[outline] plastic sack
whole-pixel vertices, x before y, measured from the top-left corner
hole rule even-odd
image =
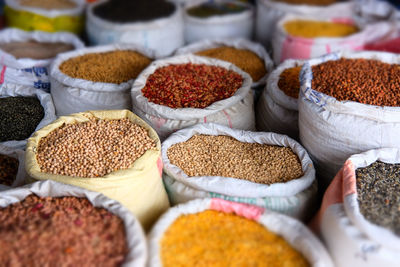
[[[256,7],[256,40],[262,43],[264,46],[269,47],[271,39],[273,40],[272,36],[277,23],[281,18],[288,14],[319,16],[326,18],[335,18],[339,19],[344,17],[347,18],[353,16],[353,8],[354,4],[350,1],[344,2],[340,2],[326,6],[299,5],[289,4],[273,0],[256,0]]]
[[[110,111],[92,111],[83,113],[79,113],[61,117],[51,124],[38,131],[29,139],[26,151],[26,170],[31,179],[29,180],[52,180],[81,187],[90,190],[102,193],[110,198],[118,201],[132,212],[139,220],[146,229],[169,207],[168,198],[162,183],[161,175],[162,171],[162,162],[160,157],[161,151],[161,146],[156,132],[142,120],[131,112],[127,110],[112,110]],[[36,150],[41,138],[45,137],[51,132],[65,123],[68,124],[88,121],[92,117],[102,119],[119,119],[126,118],[148,130],[150,138],[156,141],[156,149],[147,150],[144,154],[133,163],[132,167],[115,171],[99,178],[92,178],[74,177],[41,172],[41,171],[36,159]]]
[[[129,50],[138,52],[154,60],[156,56],[154,51],[130,44],[115,44],[81,49],[66,53],[60,54],[54,61],[50,68],[50,79],[52,84],[52,88],[51,92],[56,110],[58,116],[89,110],[130,109],[132,104],[129,96],[131,87],[135,79],[119,84],[97,82],[81,79],[71,77],[61,72],[59,68],[61,64],[69,59],[80,56],[93,53],[101,53],[119,50]]]
[[[386,1],[378,0],[353,0],[355,4],[354,5],[354,12],[353,16],[357,22],[365,25],[366,24],[374,23],[380,21],[394,21],[400,19],[400,14],[395,7]]]
[[[304,64],[301,73],[301,94],[299,102],[299,122],[300,140],[309,153],[314,162],[318,174],[321,179],[320,184],[326,188],[347,159],[352,155],[372,149],[387,147],[400,147],[400,140],[397,134],[400,130],[400,107],[382,107],[363,104],[351,101],[338,101],[334,98],[312,89],[312,71],[310,67],[331,60],[337,60],[341,58],[361,58],[378,60],[390,64],[400,64],[400,56],[395,54],[374,52],[368,52],[348,53],[344,52],[330,54],[320,58],[310,60]]]
[[[12,55],[0,49],[0,67],[1,69],[0,84],[7,83],[11,83],[28,86],[49,92],[51,87],[49,79],[49,67],[54,58],[41,60],[26,58],[17,59]],[[63,32],[64,33],[48,33],[39,31],[29,32],[11,28],[0,31],[0,37],[1,43],[22,42],[32,40],[39,42],[50,42],[48,43],[60,42],[73,45],[76,50],[85,46],[78,37],[72,34]]]
[[[206,2],[210,2],[207,0],[194,0],[185,5],[184,16],[184,36],[186,44],[210,38],[238,38],[251,39],[253,34],[254,14],[254,9],[252,5],[236,1],[234,5],[241,5],[249,9],[236,14],[216,15],[204,18],[195,17],[188,14],[187,10],[192,7],[197,6]],[[222,3],[225,1],[217,0],[213,3]]]
[[[282,72],[290,68],[300,66],[305,62],[300,60],[286,60],[281,64],[269,75],[266,86],[257,105],[256,114],[257,130],[264,131],[273,132],[287,135],[294,139],[298,139],[299,132],[298,127],[298,99],[288,96],[279,88],[278,83]],[[300,88],[298,88],[299,92]]]
[[[231,63],[215,59],[188,54],[173,57],[166,59],[155,61],[139,75],[135,81],[131,92],[133,107],[133,111],[150,124],[157,132],[162,141],[174,131],[200,123],[213,122],[228,126],[232,128],[247,130],[255,130],[255,122],[253,106],[253,96],[250,88],[252,81],[250,76]],[[147,98],[143,96],[141,90],[145,87],[148,77],[159,68],[175,64],[186,64],[184,63],[203,64],[217,66],[225,68],[234,71],[243,77],[243,81],[242,85],[235,93],[232,97],[218,101],[203,109],[197,108],[173,108],[149,102]]]
[[[160,218],[153,228],[149,236],[149,266],[162,266],[160,255],[160,241],[164,234],[173,222],[180,216],[190,214],[195,214],[207,210],[213,210],[225,213],[233,213],[237,215],[257,222],[262,225],[270,231],[282,237],[295,249],[301,253],[307,259],[311,266],[326,267],[333,266],[332,260],[324,247],[318,239],[300,222],[294,219],[284,215],[275,213],[255,206],[232,202],[220,199],[198,199],[172,208]]]
[[[306,151],[300,144],[286,136],[273,133],[257,132],[253,132],[231,129],[227,127],[215,124],[207,123],[209,124],[199,124],[195,126],[181,130],[173,134],[162,143],[162,158],[164,166],[164,182],[172,204],[182,203],[192,199],[212,197],[221,198],[233,201],[256,205],[301,219],[307,219],[313,209],[317,189],[313,164]],[[241,142],[265,144],[290,147],[293,151],[299,157],[304,175],[300,178],[289,181],[285,183],[276,183],[269,185],[251,182],[246,180],[227,177],[213,176],[202,176],[190,177],[179,167],[171,163],[167,155],[167,151],[172,145],[186,141],[196,134],[214,135],[215,136],[221,135],[230,136]]]
[[[224,46],[232,47],[238,49],[245,49],[250,51],[256,54],[259,58],[263,60],[266,69],[266,73],[261,79],[257,81],[253,81],[252,87],[258,87],[264,85],[269,75],[273,69],[273,63],[270,57],[263,47],[259,44],[250,41],[245,39],[235,38],[217,38],[215,39],[209,39],[197,42],[181,48],[176,51],[175,55],[187,54],[191,53],[194,54],[198,52],[210,49],[219,47]]]
[[[339,20],[335,18],[331,19],[327,19],[322,17],[312,16],[305,16],[287,15],[278,22],[275,30],[272,43],[273,49],[273,61],[277,64],[287,59],[308,59],[318,57],[332,52],[341,51],[358,51],[363,49],[365,44],[383,39],[384,38],[395,30],[395,23],[383,22],[374,24],[370,24],[360,27],[360,31],[345,37],[325,38],[305,38],[292,36],[288,34],[284,28],[286,22],[299,19],[306,20],[336,22],[353,24],[353,21],[351,17]]]
[[[400,153],[399,149],[385,148],[384,149],[372,150],[359,154],[351,156],[344,164],[342,168],[335,177],[325,193],[323,200],[321,209],[312,222],[312,226],[322,237],[337,266],[364,266],[368,267],[377,266],[398,266],[398,256],[400,252],[400,238],[387,229],[374,224],[365,219],[359,209],[357,197],[356,174],[356,169],[366,167],[378,160],[388,163],[400,163]]]
[[[93,9],[110,0],[100,0],[88,7],[87,12],[87,19],[86,28],[89,40],[92,45],[101,45],[115,43],[130,43],[139,45],[153,50],[157,52],[158,56],[163,57],[167,56],[173,53],[174,50],[184,45],[182,9],[175,3],[176,10],[169,17],[156,19],[146,22],[121,23],[117,23],[105,20],[97,16],[93,13]]]
[[[0,207],[3,208],[23,200],[28,196],[34,194],[40,197],[63,197],[67,196],[87,198],[93,206],[105,209],[119,217],[124,222],[128,252],[122,266],[144,266],[147,259],[147,252],[146,239],[143,231],[137,219],[124,207],[118,202],[105,197],[103,194],[85,190],[81,188],[52,181],[41,181],[15,189],[4,191],[0,193]]]
[[[44,116],[40,123],[37,126],[35,131],[36,131],[47,125],[56,119],[55,110],[52,98],[50,94],[45,92],[41,90],[37,90],[33,88],[25,86],[13,84],[3,84],[0,88],[0,98],[21,96],[32,97],[37,97],[41,104],[44,110]],[[12,140],[10,141],[0,142],[0,144],[10,148],[17,148],[24,149],[27,142],[27,140]]]
[[[6,147],[0,144],[0,155],[3,155],[17,159],[19,163],[18,166],[18,170],[14,181],[12,185],[11,186],[3,185],[5,184],[0,184],[0,191],[9,189],[13,187],[17,187],[23,185],[25,182],[26,173],[25,170],[25,153],[23,150]]]
[[[20,0],[5,0],[5,4],[4,11],[7,24],[9,27],[13,27],[28,31],[36,30],[50,32],[54,32],[65,31],[79,34],[83,31],[85,20],[83,14],[86,6],[85,0],[71,0],[76,3],[76,7],[71,9],[58,10],[56,9],[48,10],[40,8],[24,6],[20,4]]]

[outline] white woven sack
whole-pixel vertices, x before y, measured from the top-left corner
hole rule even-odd
[[[108,21],[97,16],[93,13],[93,9],[99,5],[109,1],[110,0],[100,0],[88,6],[86,17],[87,15],[86,30],[91,44],[96,45],[102,45],[114,43],[130,43],[139,45],[143,47],[151,49],[155,51],[159,57],[164,57],[172,54],[174,50],[184,45],[182,8],[179,5],[175,4],[176,9],[173,14],[167,17],[152,20],[148,22],[118,23]]]
[[[36,131],[47,125],[56,119],[55,110],[52,98],[50,94],[45,92],[41,90],[37,90],[31,87],[13,84],[3,84],[0,88],[0,98],[20,96],[24,96],[37,97],[41,104],[44,110],[44,116],[40,123],[37,126],[35,130]],[[26,143],[27,143],[27,139],[23,140],[14,140],[10,141],[0,142],[0,144],[10,148],[16,148],[25,149]]]
[[[309,15],[311,16],[316,15],[328,18],[335,18],[339,19],[345,17],[351,17],[353,12],[353,3],[349,1],[342,3],[337,3],[327,6],[296,5],[289,4],[273,0],[256,0],[256,28],[255,32],[257,41],[261,42],[264,46],[269,47],[276,24],[282,17],[288,14]]]
[[[208,210],[213,210],[226,213],[233,213],[237,215],[257,222],[262,225],[270,231],[282,237],[295,249],[301,253],[307,259],[311,266],[316,267],[329,267],[334,266],[330,257],[326,250],[319,240],[300,222],[290,217],[260,208],[254,206],[231,202],[219,199],[198,199],[172,208],[162,216],[154,226],[149,236],[149,266],[154,267],[162,266],[160,255],[160,241],[166,231],[179,216],[190,214],[194,214]]]
[[[0,191],[9,189],[12,187],[17,187],[23,185],[25,182],[26,173],[25,170],[25,153],[23,150],[6,147],[0,144],[0,155],[3,155],[11,157],[17,159],[19,163],[18,165],[18,169],[17,174],[13,183],[11,186],[7,186],[2,184],[0,184]]]
[[[183,15],[184,21],[184,34],[185,42],[190,43],[205,39],[214,38],[240,38],[251,39],[253,34],[254,14],[254,9],[250,4],[242,3],[236,1],[235,4],[244,6],[249,9],[236,14],[228,14],[217,16],[217,15],[204,18],[200,18],[189,15],[186,10],[193,7],[209,1],[207,0],[195,0],[189,2],[185,7]],[[215,0],[214,3],[225,2],[220,0]]]
[[[297,60],[286,60],[281,64],[269,75],[266,86],[257,105],[256,116],[258,130],[279,133],[288,135],[294,139],[298,139],[298,100],[285,94],[279,87],[278,84],[281,73],[287,69],[302,65],[305,61]]]
[[[49,92],[50,88],[49,73],[49,67],[54,58],[41,60],[26,58],[17,59],[12,55],[0,49],[0,70],[1,68],[0,84],[11,83],[28,86],[38,89],[41,89]],[[14,28],[11,28],[0,31],[0,37],[1,43],[22,42],[32,40],[39,42],[48,42],[52,43],[56,42],[60,42],[73,45],[77,49],[84,47],[84,45],[80,39],[75,35],[67,32],[51,33],[38,31],[28,32]]]
[[[10,7],[14,9],[14,10],[23,11],[34,13],[39,15],[51,18],[54,18],[60,16],[79,16],[83,14],[86,6],[86,1],[84,0],[70,0],[76,3],[76,7],[69,9],[51,9],[51,10],[34,7],[25,6],[20,4],[20,0],[5,0],[5,4]]]
[[[314,161],[317,172],[321,178],[321,184],[326,187],[341,167],[347,158],[354,154],[373,149],[385,147],[400,147],[400,140],[397,135],[400,130],[400,107],[381,107],[363,104],[351,101],[338,101],[334,98],[313,90],[311,86],[312,80],[311,66],[331,60],[336,60],[340,58],[358,58],[373,59],[392,64],[400,64],[400,55],[380,52],[364,52],[352,53],[343,52],[330,54],[326,56],[311,60],[304,64],[301,73],[301,93],[299,104],[299,122],[300,140]]]
[[[138,52],[152,59],[156,58],[155,52],[151,50],[132,44],[116,44],[112,45],[100,46],[81,49],[66,53],[60,54],[54,61],[50,68],[50,77],[53,87],[51,92],[56,110],[58,116],[81,112],[89,110],[104,110],[127,109],[131,109],[130,89],[135,79],[119,84],[97,82],[81,79],[73,78],[61,72],[59,68],[62,63],[68,59],[92,53],[101,53],[119,50],[130,50]]]
[[[251,51],[263,60],[267,73],[258,81],[253,81],[252,88],[261,86],[265,84],[269,74],[273,71],[273,63],[270,57],[266,51],[264,47],[257,43],[252,42],[248,40],[239,38],[216,38],[214,39],[208,39],[191,44],[187,46],[181,48],[176,51],[175,55],[187,54],[191,53],[194,54],[198,52],[206,50],[223,46],[233,47],[237,49],[245,49]]]
[[[387,1],[373,0],[354,0],[355,5],[354,6],[354,17],[357,22],[363,24],[374,23],[378,21],[394,21],[400,19],[400,12],[396,8],[396,7],[391,4]]]
[[[0,207],[4,208],[12,204],[17,203],[23,200],[29,195],[34,194],[40,197],[62,197],[66,196],[81,197],[87,198],[93,206],[105,209],[119,217],[124,222],[125,230],[125,234],[128,250],[125,260],[122,266],[126,267],[145,266],[147,258],[147,249],[145,236],[138,220],[124,207],[119,202],[110,199],[100,193],[87,190],[81,188],[48,180],[46,181],[37,182],[23,187],[5,191],[0,193]]]
[[[388,35],[390,35],[397,30],[396,24],[391,22],[382,22],[373,24],[359,25],[360,31],[345,37],[325,38],[305,38],[290,36],[284,28],[284,24],[289,21],[300,19],[305,20],[323,21],[334,22],[339,20],[315,15],[304,15],[300,16],[296,15],[287,15],[277,22],[272,41],[274,63],[278,64],[283,61],[290,58],[295,59],[306,59],[315,58],[332,52],[343,51],[357,51],[362,50],[365,44],[375,42],[385,38]],[[346,19],[340,20],[338,21],[352,22],[353,18],[349,17]]]
[[[357,193],[348,195],[344,199],[344,207],[346,212],[352,223],[372,240],[384,247],[396,250],[400,253],[400,237],[395,234],[391,231],[375,224],[369,221],[361,214],[357,197]],[[361,154],[357,154],[350,157],[349,160],[353,163],[355,170],[358,168],[363,168],[368,166],[376,161],[380,161],[392,164],[400,164],[400,150],[393,148],[384,148],[382,149],[368,151]]]
[[[255,130],[255,122],[253,106],[253,96],[250,89],[252,82],[251,77],[240,69],[231,63],[215,59],[188,54],[173,57],[166,59],[155,61],[139,75],[135,81],[131,91],[133,110],[137,115],[148,122],[157,132],[162,141],[174,131],[200,123],[213,122],[228,126],[232,128],[247,130]],[[146,84],[147,78],[159,68],[176,64],[186,64],[184,63],[203,64],[217,66],[225,68],[236,72],[243,77],[243,81],[242,85],[235,93],[232,97],[218,101],[203,109],[197,108],[173,108],[149,102],[147,98],[143,96],[141,91]]]
[[[315,172],[312,162],[304,148],[298,143],[292,139],[286,136],[273,133],[242,131],[211,123],[206,124],[199,124],[189,128],[184,129],[174,133],[162,143],[162,158],[164,166],[164,183],[170,196],[171,201],[175,204],[181,203],[194,198],[216,197],[256,205],[287,214],[298,218],[305,219],[310,215],[317,191],[315,179]],[[167,155],[167,151],[172,145],[186,141],[196,134],[215,135],[223,135],[230,136],[242,142],[265,144],[289,147],[297,154],[301,163],[304,174],[303,176],[285,183],[276,183],[268,185],[251,182],[246,180],[227,177],[213,176],[202,176],[190,177],[179,167],[171,163]]]

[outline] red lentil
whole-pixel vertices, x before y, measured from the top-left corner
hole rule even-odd
[[[299,67],[294,67],[286,69],[281,73],[279,78],[278,85],[279,89],[283,91],[285,94],[289,96],[297,99],[299,94],[300,87],[300,83],[299,76],[302,66],[297,66]]]
[[[149,76],[145,86],[142,90],[143,95],[151,102],[173,108],[204,108],[217,101],[231,97],[241,87],[243,80],[242,76],[235,72],[221,67],[198,64],[193,64],[189,63],[187,64],[172,65],[157,69],[154,73]]]
[[[123,262],[128,251],[125,235],[125,228],[122,220],[103,208],[96,208],[85,198],[68,197],[56,198],[48,197],[44,198],[34,195],[30,195],[24,200],[0,210],[0,257],[0,261],[2,266],[104,266],[120,266]]]
[[[18,170],[19,163],[18,159],[4,155],[0,155],[0,184],[11,186],[13,183],[16,177]]]
[[[259,223],[233,214],[229,214],[210,210],[208,210],[194,214],[182,215],[175,220],[165,233],[160,242],[161,259],[163,266],[262,266],[281,267],[279,266],[292,267],[310,266],[302,254],[297,251],[286,241],[281,237],[276,234],[271,232]]]
[[[377,60],[363,59],[341,59],[334,61],[329,61],[312,67],[313,76],[312,85],[313,89],[333,97],[340,101],[344,101],[348,100],[366,104],[381,106],[400,106],[400,93],[399,89],[400,81],[400,65],[383,63]]]

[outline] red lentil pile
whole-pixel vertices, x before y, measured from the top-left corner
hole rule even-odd
[[[116,170],[130,168],[136,160],[144,154],[148,149],[155,149],[155,141],[150,138],[146,129],[134,123],[128,119],[121,119],[109,120],[93,119],[87,122],[64,125],[54,130],[40,140],[37,150],[36,158],[42,172],[71,176],[84,177],[88,178],[93,177],[102,177]]]
[[[242,76],[235,72],[221,67],[198,64],[193,64],[189,63],[187,64],[172,65],[157,69],[153,74],[149,76],[146,84],[142,91],[143,95],[151,102],[173,108],[204,108],[217,101],[231,97],[241,87],[243,80]]]
[[[302,66],[296,66],[298,67],[294,67],[286,69],[281,73],[279,78],[278,85],[279,89],[283,91],[285,94],[289,96],[297,99],[299,94],[300,86],[300,82],[299,77]]]
[[[123,263],[128,250],[125,238],[125,231],[123,221],[103,208],[96,208],[85,198],[68,197],[56,198],[49,197],[43,198],[31,194],[24,200],[0,210],[0,261],[2,266],[119,266]]]
[[[19,161],[15,158],[4,155],[0,155],[0,184],[11,186],[13,183],[16,177],[18,171]]]
[[[348,100],[370,105],[383,106],[400,106],[400,65],[383,63],[377,60],[361,59],[342,59],[334,61],[329,61],[312,67],[313,76],[312,85],[313,89],[333,97],[340,101],[344,101]]]

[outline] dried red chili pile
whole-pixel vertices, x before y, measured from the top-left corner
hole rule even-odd
[[[231,97],[241,87],[243,80],[242,76],[235,72],[221,67],[198,64],[189,64],[172,65],[157,69],[153,74],[149,76],[145,86],[142,90],[143,95],[151,102],[173,108],[204,108],[217,101]]]
[[[41,198],[35,195],[30,195],[24,200],[0,210],[0,249],[0,262],[2,266],[118,266],[122,264],[128,251],[125,236],[124,224],[121,219],[102,208],[96,208],[85,198],[68,197],[56,198],[47,197]]]
[[[0,155],[0,184],[11,186],[13,183],[16,177],[18,171],[19,163],[18,159],[4,155]]]
[[[334,61],[329,61],[312,67],[313,76],[312,85],[313,89],[333,97],[340,101],[350,100],[365,104],[381,106],[400,106],[400,65],[383,63],[377,60],[361,59],[341,59]]]

